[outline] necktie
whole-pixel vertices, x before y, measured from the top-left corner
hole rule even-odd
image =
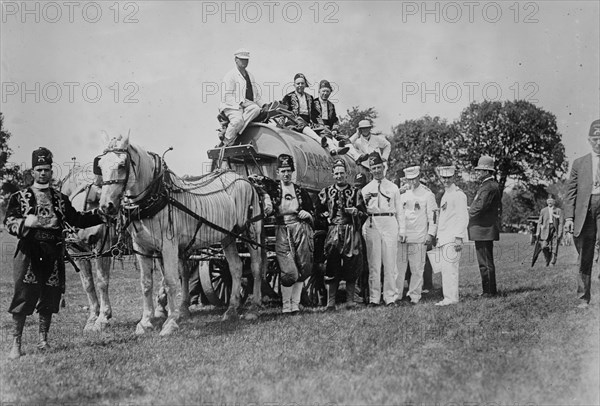
[[[600,187],[600,155],[598,155],[597,158],[597,163],[596,172],[594,178],[594,187],[596,188]]]
[[[377,203],[377,207],[380,208],[380,198],[382,194],[381,189],[381,180],[378,181],[378,186]]]

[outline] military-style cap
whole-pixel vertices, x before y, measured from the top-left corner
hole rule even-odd
[[[367,176],[363,173],[357,173],[354,180],[354,186],[361,189],[368,183],[367,180]]]
[[[454,176],[456,171],[456,167],[453,165],[450,165],[446,166],[440,166],[435,169],[440,177],[450,177]]]
[[[327,80],[321,80],[319,84],[319,89],[323,88],[327,88],[331,90],[332,90],[332,88],[330,82]]]
[[[420,166],[414,165],[416,166],[405,167],[404,172],[406,179],[413,179],[417,178],[420,174]]]
[[[379,153],[375,151],[370,154],[368,159],[369,165],[370,167],[374,165],[381,164],[384,162]]]
[[[368,120],[361,120],[358,125],[358,128],[371,128],[373,127],[370,121]]]
[[[590,127],[589,134],[588,136],[591,137],[596,136],[600,136],[600,119],[593,121]]]
[[[486,170],[495,172],[494,165],[494,160],[491,156],[484,155],[479,158],[478,165],[473,169],[478,170]]]
[[[287,154],[280,154],[277,159],[278,169],[287,168],[292,169],[290,170],[295,171],[294,162],[292,156],[291,156]]]
[[[234,54],[234,56],[240,59],[246,59],[246,60],[250,59],[250,53],[247,49],[243,48],[239,48],[241,49],[236,50]]]
[[[52,165],[53,162],[52,159],[53,156],[51,151],[43,147],[39,147],[38,149],[33,151],[32,156],[32,168],[39,165]]]

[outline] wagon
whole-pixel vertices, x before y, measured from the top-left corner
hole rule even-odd
[[[304,135],[289,129],[261,123],[251,123],[236,141],[236,145],[224,148],[216,148],[208,151],[208,156],[212,163],[212,169],[223,168],[231,169],[246,177],[255,174],[277,179],[277,156],[283,153],[291,155],[294,159],[296,170],[294,174],[293,182],[306,189],[316,203],[318,191],[334,182],[331,169],[334,159],[318,142]],[[205,301],[213,305],[224,306],[228,304],[231,291],[231,276],[220,245],[216,245],[201,254],[193,255],[189,258],[199,261],[199,278]],[[326,300],[325,286],[323,281],[324,259],[322,253],[326,230],[315,228],[315,257],[313,275],[305,281],[301,304],[308,306],[324,305]],[[280,300],[280,270],[274,253],[275,237],[274,219],[270,217],[265,220],[266,268],[263,274],[263,297]],[[247,297],[252,286],[248,279],[252,278],[248,254],[242,250],[240,254],[244,263],[242,297]],[[348,179],[352,179],[360,169],[351,158],[343,156],[348,168]]]

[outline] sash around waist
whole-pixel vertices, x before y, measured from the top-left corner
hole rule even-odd
[[[395,216],[395,213],[368,213],[368,216]]]
[[[33,239],[37,241],[48,242],[60,242],[62,238],[62,234],[60,230],[44,229],[32,229],[26,237]]]
[[[285,214],[287,215],[276,216],[275,221],[277,225],[283,225],[296,223],[300,221],[300,219],[297,214]]]

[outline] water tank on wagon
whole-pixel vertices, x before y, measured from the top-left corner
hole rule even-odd
[[[332,156],[319,143],[307,136],[289,129],[261,123],[251,123],[243,133],[239,135],[234,145],[229,147],[210,149],[207,154],[212,161],[212,169],[223,168],[231,169],[244,176],[255,174],[277,179],[277,157],[281,154],[289,154],[294,158],[295,170],[292,181],[306,189],[316,203],[316,195],[321,189],[334,183],[332,172],[333,162],[337,159],[345,159],[348,170],[348,181],[352,182],[356,174],[361,170],[349,156]],[[201,261],[199,271],[203,293],[212,305],[226,305],[229,299],[231,286],[231,279],[226,262],[221,255],[212,259]],[[267,268],[263,285],[263,295],[279,297],[279,270],[273,250],[268,254]],[[325,295],[323,281],[312,277],[305,284],[303,295],[304,304],[314,305],[323,302]],[[265,220],[267,246],[274,247],[273,218]],[[317,231],[315,237],[317,248],[319,237],[323,240],[325,231]],[[250,275],[249,266],[244,261],[244,275]],[[241,252],[241,256],[248,255]]]

